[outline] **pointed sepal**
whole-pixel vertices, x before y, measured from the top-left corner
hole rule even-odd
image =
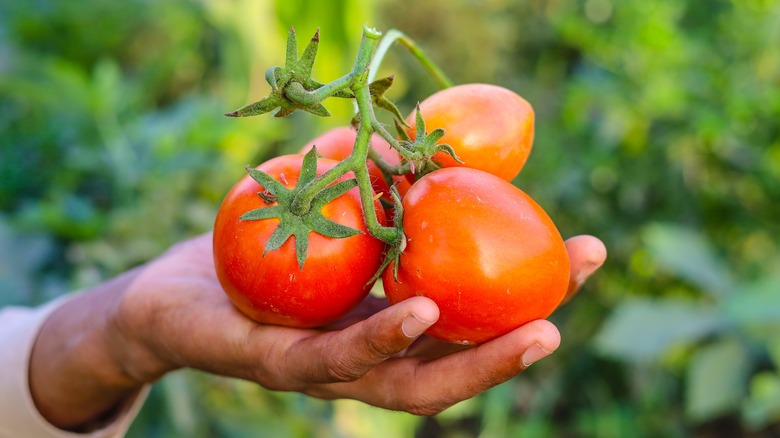
[[[318,196],[312,204],[313,208],[315,207],[321,208],[330,202],[349,191],[351,189],[357,186],[357,180],[353,178],[353,179],[344,180],[328,187],[318,194]]]
[[[260,220],[280,217],[283,211],[283,209],[277,205],[272,207],[263,207],[248,211],[240,216],[239,220],[245,221]]]
[[[294,234],[294,226],[283,220],[282,220],[267,241],[264,249],[263,256],[269,252],[279,248]]]
[[[416,130],[415,134],[417,139],[422,139],[426,134],[425,122],[422,116],[419,103],[416,106],[415,114],[416,118],[415,122],[416,124]]]
[[[297,62],[298,57],[298,53],[296,33],[294,27],[289,28],[286,50],[286,55],[285,66],[291,66]]]
[[[311,76],[314,63],[318,51],[319,37],[319,27],[305,49],[301,57],[298,61],[298,65],[300,70],[298,73],[307,77]]]
[[[289,190],[280,182],[266,173],[258,169],[246,166],[246,169],[251,178],[272,194],[278,198],[276,199],[285,198]]]
[[[353,178],[334,183],[317,193],[306,212],[298,215],[291,210],[292,203],[298,194],[312,183],[317,178],[317,150],[314,146],[303,158],[295,187],[287,188],[288,183],[283,175],[279,176],[280,181],[261,170],[247,166],[246,169],[251,178],[265,189],[256,193],[268,206],[253,209],[242,214],[238,219],[244,221],[258,221],[275,218],[280,221],[264,245],[263,256],[269,252],[279,249],[291,236],[295,238],[296,257],[299,267],[303,269],[309,245],[309,233],[314,232],[330,238],[346,238],[364,233],[363,231],[336,222],[323,216],[323,207],[357,186],[357,181]]]
[[[272,111],[282,105],[280,99],[272,95],[273,96],[268,96],[256,102],[247,105],[229,113],[225,113],[225,116],[232,117],[246,117],[264,114]]]
[[[299,187],[304,187],[316,178],[317,164],[317,156],[318,158],[317,150],[315,145],[304,155],[297,185]]]
[[[408,126],[397,106],[384,95],[387,90],[392,86],[394,79],[394,75],[376,80],[369,85],[369,90],[373,103],[376,107],[384,110],[390,112],[393,117],[395,122],[403,125]]]
[[[337,223],[320,215],[312,215],[307,222],[312,228],[312,230],[327,237],[334,238],[347,238],[364,233],[360,230]]]
[[[369,91],[372,96],[376,96],[384,94],[392,85],[394,80],[394,75],[392,75],[387,77],[376,80],[369,85]]]
[[[409,142],[410,138],[408,134],[404,128],[404,126],[408,126],[409,125],[404,122],[402,125],[398,120],[394,119],[394,125],[400,139],[404,141]]]
[[[309,231],[305,230],[295,234],[296,250],[296,259],[300,270],[302,270],[307,256],[309,244]]]
[[[301,109],[305,111],[321,117],[330,117],[331,115],[324,105],[321,103],[317,103],[309,106],[302,107]]]

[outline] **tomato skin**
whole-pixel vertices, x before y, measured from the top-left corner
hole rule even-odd
[[[332,129],[322,134],[305,145],[300,152],[304,154],[316,145],[318,154],[326,158],[342,161],[352,153],[357,134],[356,130],[345,126]],[[385,161],[394,166],[401,164],[401,157],[386,141],[377,134],[372,134],[370,141],[371,147],[379,153]],[[383,176],[382,172],[370,158],[367,164],[372,187],[376,193],[382,193],[382,198],[392,203],[392,199],[389,193],[389,187]],[[405,194],[411,184],[404,176],[394,176],[393,180],[401,196]]]
[[[238,219],[242,214],[257,208],[268,207],[257,193],[265,189],[247,175],[234,186],[226,196],[218,212],[214,227],[213,243],[216,272],[223,289],[240,311],[258,322],[298,327],[319,327],[340,318],[360,302],[370,290],[369,280],[380,266],[384,244],[368,234],[364,224],[358,190],[354,188],[326,205],[322,210],[325,217],[341,224],[360,230],[364,233],[341,239],[328,238],[315,232],[309,233],[309,247],[302,271],[298,266],[295,249],[295,237],[291,236],[280,248],[263,254],[266,242],[278,225],[278,219],[243,221]],[[297,183],[303,158],[299,155],[286,155],[269,160],[258,167],[290,188]],[[317,175],[337,165],[336,161],[318,158]],[[374,205],[380,222],[384,224],[384,214],[378,202]]]
[[[563,241],[555,225],[542,208],[520,189],[497,177],[475,169],[463,168],[444,168],[423,177],[412,186],[403,200],[404,223],[407,245],[399,259],[398,282],[394,281],[392,273],[393,263],[383,274],[383,286],[389,301],[395,303],[417,295],[429,297],[440,307],[440,319],[425,333],[446,341],[465,344],[481,343],[506,333],[530,321],[548,317],[565,297],[569,279],[569,260]]]
[[[451,145],[464,164],[459,164],[448,155],[439,151],[432,159],[442,167],[454,167],[463,166],[482,170],[510,181],[518,174],[526,162],[531,151],[534,137],[534,110],[527,101],[512,91],[502,87],[486,84],[464,84],[439,91],[425,99],[420,105],[427,133],[441,127],[446,131],[439,143]],[[416,110],[407,117],[407,123],[411,126],[405,130],[412,140],[416,137]]]

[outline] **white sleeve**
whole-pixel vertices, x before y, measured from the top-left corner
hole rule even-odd
[[[129,399],[116,416],[99,428],[88,433],[76,433],[63,431],[47,422],[37,410],[31,396],[28,381],[29,361],[33,345],[40,329],[47,318],[56,308],[74,295],[69,295],[39,308],[8,307],[0,309],[0,438],[24,437],[37,438],[97,438],[120,437],[124,435],[140,409],[149,391],[149,385],[145,386],[136,396]]]

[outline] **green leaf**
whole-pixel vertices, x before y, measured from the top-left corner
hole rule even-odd
[[[780,371],[780,339],[775,339],[767,345],[769,355],[774,364],[775,368]]]
[[[603,354],[632,362],[653,362],[671,347],[680,343],[693,343],[721,328],[725,322],[714,310],[690,302],[673,299],[655,300],[644,298],[626,298],[618,306],[607,320],[595,338],[595,348]]]
[[[686,385],[686,414],[695,421],[702,422],[735,411],[740,405],[745,395],[745,388],[751,364],[749,360],[749,353],[741,343],[736,340],[728,338],[706,346],[698,350],[689,363]]]
[[[743,328],[764,325],[773,325],[780,326],[780,276],[775,275],[768,278],[763,278],[753,283],[735,289],[733,293],[722,304],[723,312],[738,325]]]
[[[760,429],[772,423],[780,422],[780,376],[775,372],[764,371],[757,374],[751,379],[750,383],[749,396],[742,406],[742,416],[747,425],[753,429]]]
[[[728,268],[716,254],[714,249],[701,233],[677,225],[665,224],[654,224],[644,228],[642,235],[645,245],[661,268],[686,280],[699,287],[705,292],[717,297],[725,296],[733,287],[733,281],[729,273]]]

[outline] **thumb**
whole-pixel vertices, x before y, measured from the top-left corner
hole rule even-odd
[[[339,331],[328,332],[321,335],[307,338],[293,345],[286,354],[288,370],[292,371],[292,376],[302,384],[326,383],[354,381],[390,357],[404,350],[439,318],[439,309],[432,300],[422,297],[414,297],[389,307],[365,320]]]

